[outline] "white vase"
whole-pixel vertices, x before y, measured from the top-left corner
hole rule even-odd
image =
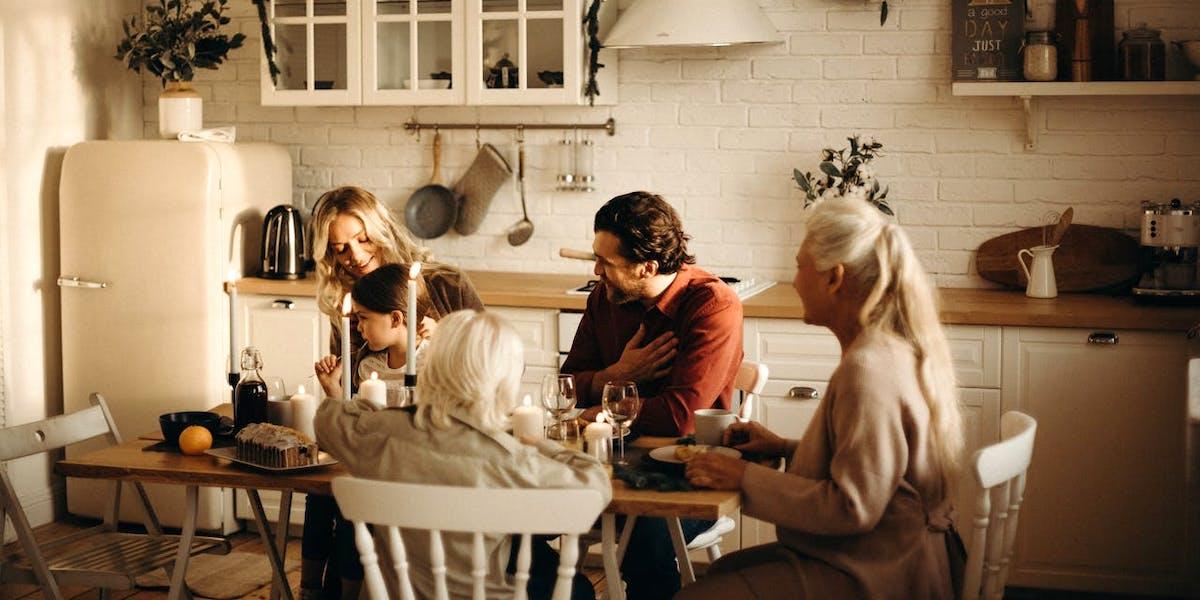
[[[162,138],[175,139],[181,131],[194,131],[202,129],[202,99],[189,82],[172,81],[167,83],[165,88],[159,97],[159,133]]]

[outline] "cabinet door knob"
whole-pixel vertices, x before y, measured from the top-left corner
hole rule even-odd
[[[1119,336],[1114,332],[1093,332],[1088,337],[1088,344],[1114,345],[1119,343]]]
[[[792,398],[796,398],[806,400],[815,400],[819,398],[819,393],[815,388],[804,386],[797,386],[790,389],[787,395]]]
[[[271,307],[281,309],[288,310],[292,310],[294,307],[294,302],[290,300],[282,299],[277,299],[272,302]]]

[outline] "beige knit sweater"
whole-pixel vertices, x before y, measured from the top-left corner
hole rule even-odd
[[[885,333],[869,331],[861,334],[847,349],[806,432],[799,441],[788,441],[789,468],[786,473],[751,464],[744,475],[745,514],[776,524],[779,541],[801,555],[795,563],[807,598],[954,598],[946,542],[950,509],[929,444],[929,415],[917,382],[915,357],[909,344]]]

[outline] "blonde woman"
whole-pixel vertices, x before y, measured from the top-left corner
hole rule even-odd
[[[702,581],[683,590],[676,598],[956,598],[965,554],[951,523],[949,504],[963,446],[954,377],[946,338],[939,321],[933,290],[903,231],[866,202],[833,198],[812,209],[805,238],[796,257],[797,271],[793,284],[803,303],[806,322],[830,328],[842,346],[842,358],[802,440],[785,440],[756,423],[734,424],[726,433],[726,443],[742,439],[736,447],[744,451],[789,458],[787,473],[716,454],[701,455],[689,463],[686,476],[696,486],[743,490],[745,514],[776,524],[779,542],[732,553],[716,562]]]
[[[320,407],[315,423],[319,445],[340,460],[353,475],[371,479],[471,487],[510,488],[592,488],[601,492],[606,502],[611,498],[611,483],[602,465],[594,458],[565,448],[549,440],[519,440],[504,431],[509,414],[516,405],[523,368],[523,346],[515,329],[495,313],[466,310],[444,317],[427,350],[419,372],[416,405],[407,408],[378,410],[366,400],[350,403],[328,398]],[[446,535],[446,560],[450,597],[471,598],[471,534]],[[505,572],[511,572],[516,551],[508,536],[489,536],[484,543],[489,562],[487,597],[510,597],[514,587]],[[543,539],[534,541],[529,598],[549,598],[554,582],[558,558]],[[434,597],[426,535],[404,535],[418,597]],[[594,598],[594,591],[584,576],[576,575],[572,598]]]
[[[419,245],[392,219],[389,209],[368,191],[357,187],[347,186],[333,189],[322,195],[316,203],[310,225],[313,258],[316,263],[318,308],[332,321],[330,354],[314,365],[327,394],[340,395],[340,384],[332,385],[340,368],[340,343],[341,301],[358,280],[386,265],[402,265],[404,273],[415,260],[423,263],[418,290],[418,304],[421,316],[422,336],[430,334],[440,316],[466,308],[482,308],[483,304],[466,275],[451,267],[433,261],[431,253]],[[353,531],[339,513],[332,497],[309,494],[306,501],[302,541],[301,600],[357,598],[362,576],[353,540]],[[355,319],[351,321],[351,343],[354,356],[366,356],[357,352],[365,344]],[[359,369],[356,363],[351,369],[356,374]]]

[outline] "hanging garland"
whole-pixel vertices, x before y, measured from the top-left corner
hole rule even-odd
[[[276,47],[273,41],[267,15],[267,9],[266,4],[269,0],[252,0],[256,6],[261,27],[261,34],[264,52],[268,65],[269,74],[273,84],[278,85],[277,77],[282,73],[276,63],[274,58],[276,51]]]
[[[598,37],[599,27],[599,13],[603,0],[592,0],[584,19],[587,35],[587,44],[589,53],[588,68],[588,79],[583,92],[588,99],[589,106],[594,106],[594,100],[600,93],[596,79],[596,75],[599,69],[604,68],[604,64],[598,63],[599,53],[603,46]]]

